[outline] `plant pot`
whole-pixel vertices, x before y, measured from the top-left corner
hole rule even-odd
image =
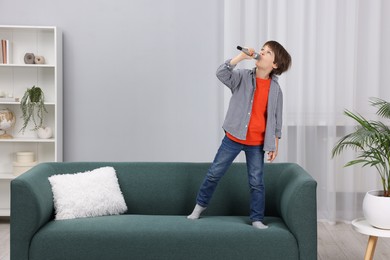
[[[374,190],[366,193],[363,202],[363,213],[368,223],[377,228],[384,229],[390,229],[390,197],[383,197],[383,190]]]
[[[48,139],[52,137],[53,133],[52,129],[49,127],[41,127],[37,129],[37,134],[39,138],[44,139]]]

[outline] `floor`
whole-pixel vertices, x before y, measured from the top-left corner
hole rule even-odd
[[[0,217],[0,260],[10,260],[10,231],[9,218],[6,218]]]
[[[365,252],[368,240],[368,236],[359,233],[353,230],[351,224],[340,223],[334,224],[330,224],[326,222],[318,222],[318,260],[355,260],[364,259]],[[379,238],[376,247],[374,256],[374,260],[390,260],[390,238]]]
[[[367,243],[368,237],[353,230],[350,224],[340,223],[334,224],[330,224],[326,222],[318,222],[318,260],[354,260],[363,259]],[[9,246],[10,244],[9,240],[10,236],[9,219],[5,218],[0,218],[0,260],[10,260]],[[390,238],[379,238],[377,243],[374,260],[390,260]]]

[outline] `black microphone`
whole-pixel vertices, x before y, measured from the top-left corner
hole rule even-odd
[[[249,56],[251,56],[248,49],[246,48],[240,47],[242,46],[237,46],[237,49],[243,52]],[[259,54],[255,52],[254,53],[252,56],[254,59],[259,60],[260,60],[260,54]]]

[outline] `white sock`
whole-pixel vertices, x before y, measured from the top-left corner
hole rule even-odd
[[[265,225],[260,221],[254,221],[253,223],[252,221],[252,226],[259,229],[265,229],[269,227]]]
[[[203,207],[197,204],[196,205],[192,213],[190,213],[192,214],[186,217],[189,219],[193,219],[191,220],[199,219],[200,215],[206,208],[207,207]]]

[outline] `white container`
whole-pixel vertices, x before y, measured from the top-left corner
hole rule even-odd
[[[21,163],[30,163],[35,162],[35,156],[34,152],[17,152],[16,155],[16,162]]]
[[[37,129],[37,134],[39,138],[44,139],[48,139],[52,137],[53,136],[53,132],[51,128],[49,127],[42,127]]]
[[[36,162],[14,162],[13,165],[13,174],[16,176],[18,176],[22,174],[27,171],[33,167],[38,163]]]
[[[390,229],[390,197],[383,197],[383,191],[374,190],[367,192],[364,198],[363,203],[363,213],[368,223],[375,227],[382,229]]]

